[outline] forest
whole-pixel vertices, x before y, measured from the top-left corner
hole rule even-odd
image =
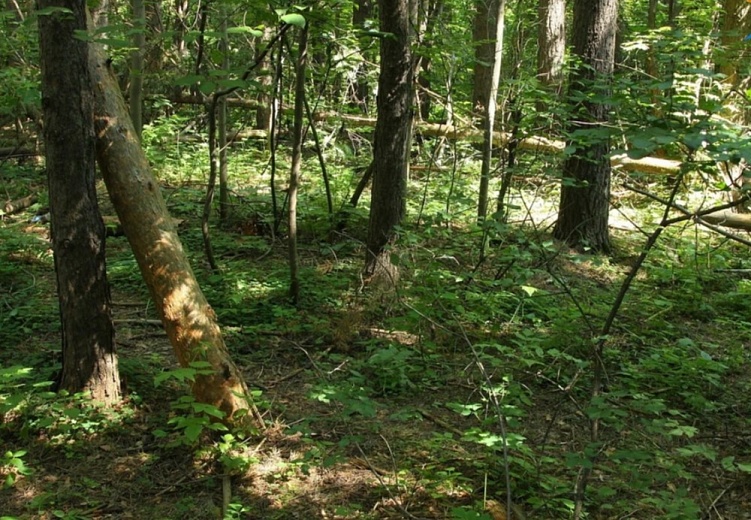
[[[0,520],[103,519],[710,519],[751,519],[751,0],[307,0],[295,4],[229,0],[5,0],[0,11],[0,415]]]

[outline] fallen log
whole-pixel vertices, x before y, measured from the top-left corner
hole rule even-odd
[[[36,194],[32,194],[25,197],[11,201],[7,202],[3,207],[3,212],[7,215],[11,215],[20,212],[34,204],[38,201],[38,197]]]
[[[751,231],[751,214],[745,213],[735,213],[730,210],[725,210],[719,212],[702,215],[701,219],[711,224],[717,225],[730,228],[743,230],[747,231]]]
[[[638,171],[651,174],[671,175],[679,173],[682,162],[678,161],[652,157],[633,159],[624,154],[611,156],[611,165],[629,171]],[[424,135],[439,137],[476,143],[483,142],[483,131],[479,129],[470,127],[459,127],[452,125],[429,123],[415,123],[415,129]],[[566,143],[559,140],[553,140],[538,136],[530,136],[518,140],[517,149],[554,154],[562,153],[566,147]],[[361,116],[328,112],[321,112],[314,114],[315,121],[324,121],[339,120],[356,125],[374,127],[376,119]],[[508,145],[512,134],[501,132],[493,132],[494,146],[501,147]]]
[[[0,158],[5,159],[19,158],[26,157],[34,157],[44,155],[41,151],[30,148],[14,147],[2,147],[0,150]]]

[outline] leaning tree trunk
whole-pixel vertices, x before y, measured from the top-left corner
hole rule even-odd
[[[377,103],[378,116],[374,139],[374,169],[367,246],[365,274],[376,277],[390,284],[396,280],[396,270],[385,247],[396,238],[396,229],[406,213],[406,187],[409,163],[409,152],[411,140],[413,72],[410,44],[410,12],[408,0],[380,0],[380,30],[390,35],[382,38],[380,53],[381,70],[379,76]]]
[[[576,132],[599,127],[605,132],[604,126],[608,119],[608,107],[603,101],[584,101],[574,106],[572,116],[575,122],[570,124],[569,130],[574,137],[568,140],[574,151],[564,163],[559,214],[554,233],[555,237],[575,247],[589,247],[592,251],[606,252],[610,250],[608,222],[611,167],[608,155],[610,147],[608,135],[586,137],[585,144],[576,140]],[[608,82],[613,70],[618,7],[618,0],[575,0],[573,24],[574,51],[581,59],[583,65],[572,74],[570,89],[574,99],[581,98],[580,92],[596,93],[595,98],[607,98],[610,90]]]
[[[109,193],[144,279],[180,364],[185,367],[195,362],[209,362],[211,374],[196,376],[192,389],[196,401],[214,405],[226,414],[225,421],[261,427],[262,421],[252,402],[243,376],[230,357],[214,312],[203,295],[177,234],[176,226],[170,218],[157,181],[151,171],[129,117],[123,98],[105,57],[98,46],[90,45],[89,67],[94,81],[95,107],[95,126],[97,137],[97,158]]]
[[[52,239],[62,330],[62,367],[57,387],[74,393],[85,392],[97,401],[112,404],[120,400],[120,384],[105,263],[105,229],[98,209],[95,182],[95,138],[92,117],[93,111],[92,84],[87,65],[87,44],[74,34],[86,28],[85,3],[73,0],[39,0],[39,9],[68,9],[70,14],[56,13],[39,16],[42,99],[44,114],[44,133],[49,190]]]

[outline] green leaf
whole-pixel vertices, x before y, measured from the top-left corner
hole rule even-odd
[[[177,86],[190,86],[195,84],[199,82],[203,77],[199,75],[187,75],[182,77],[176,78],[173,83]]]
[[[195,442],[200,435],[203,429],[203,425],[199,423],[189,423],[185,428],[185,437],[191,442]]]
[[[751,463],[738,463],[737,466],[740,471],[748,473],[751,473]]]
[[[248,34],[255,37],[261,37],[263,34],[263,32],[248,26],[237,26],[226,29],[228,34]]]
[[[301,15],[297,13],[291,13],[282,16],[281,19],[284,23],[302,28],[304,28],[306,23],[305,18]]]

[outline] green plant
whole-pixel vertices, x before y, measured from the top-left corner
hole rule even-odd
[[[23,458],[28,452],[25,450],[17,450],[15,451],[6,451],[0,461],[0,476],[5,473],[5,478],[4,483],[5,487],[12,487],[20,476],[24,475],[28,475],[32,472],[26,465]]]
[[[224,417],[224,413],[215,406],[197,401],[190,395],[184,395],[171,403],[171,408],[176,413],[167,423],[171,428],[174,434],[169,442],[168,446],[196,446],[201,435],[205,431],[226,431],[227,427],[220,422]],[[167,381],[174,381],[182,384],[194,381],[197,375],[208,375],[213,373],[210,363],[203,361],[194,361],[187,367],[179,368],[164,372],[155,377],[155,387]],[[153,432],[156,437],[164,438],[169,434],[164,430],[158,429]]]

